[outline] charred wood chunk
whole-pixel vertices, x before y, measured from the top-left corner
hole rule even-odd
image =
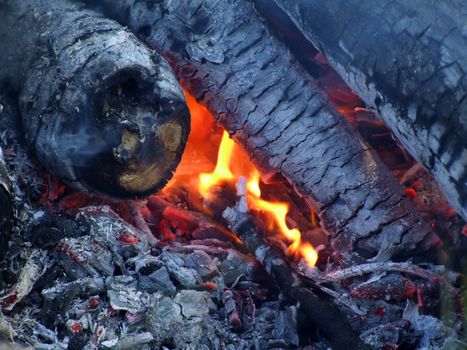
[[[1,159],[0,160],[0,263],[7,248],[14,217],[12,205],[12,194],[11,185],[8,177],[7,170]],[[0,159],[1,157],[1,148],[0,150]]]
[[[37,0],[15,1],[4,1],[0,7],[1,22],[0,27],[0,80],[20,93],[20,106],[26,138],[33,147],[40,161],[47,169],[77,189],[123,198],[147,195],[162,187],[170,178],[181,157],[189,131],[189,114],[182,91],[168,63],[160,56],[149,49],[119,24],[70,1],[53,1]]]
[[[308,1],[274,0],[286,12],[306,37],[325,53],[331,64],[351,88],[380,115],[390,129],[412,155],[427,167],[437,180],[449,201],[463,218],[467,219],[467,89],[467,39],[464,28],[467,15],[467,4],[463,2],[435,2],[430,6],[421,6],[419,1],[394,1],[368,2],[340,0],[330,2],[322,0]]]
[[[396,255],[413,255],[417,249],[426,249],[436,242],[428,226],[417,214],[408,199],[404,197],[399,184],[370,147],[364,143],[332,105],[312,79],[291,55],[286,46],[273,36],[251,2],[236,0],[159,1],[152,3],[129,0],[100,0],[99,4],[107,5],[108,12],[143,38],[152,46],[166,53],[179,79],[184,83],[191,94],[207,107],[223,126],[249,153],[254,161],[266,174],[281,173],[293,184],[297,191],[319,210],[322,225],[331,235],[330,242],[343,261],[350,263],[376,257],[384,261]]]

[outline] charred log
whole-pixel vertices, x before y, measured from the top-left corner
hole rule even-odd
[[[264,173],[282,173],[320,214],[321,222],[331,236],[331,244],[345,263],[373,258],[384,260],[430,247],[436,241],[429,228],[416,213],[408,199],[404,197],[397,181],[393,178],[377,156],[356,134],[344,119],[323,95],[311,78],[291,56],[288,50],[270,32],[250,3],[245,1],[163,1],[151,3],[130,0],[110,1],[103,0],[98,3],[107,5],[108,12],[148,42],[152,47],[157,48],[169,57],[178,77],[187,87],[190,93],[206,106],[231,135],[243,145]]]
[[[20,94],[20,106],[26,139],[33,147],[40,161],[48,170],[76,188],[123,198],[147,195],[162,187],[168,180],[181,157],[189,130],[189,114],[182,92],[168,63],[141,43],[130,33],[115,22],[69,1],[27,1],[3,1],[0,7],[2,20],[0,26],[0,81]]]
[[[331,64],[351,88],[372,108],[379,114],[395,135],[414,157],[426,166],[437,180],[449,201],[463,218],[467,220],[467,78],[466,74],[467,58],[467,40],[464,29],[467,6],[462,2],[432,2],[429,6],[419,1],[386,1],[380,2],[342,1],[302,1],[274,0],[285,11],[308,39],[327,56]]]
[[[299,277],[289,266],[280,253],[271,247],[271,246],[255,229],[254,223],[250,219],[248,213],[248,207],[246,197],[246,190],[245,179],[241,179],[237,185],[237,191],[239,198],[238,202],[234,208],[227,208],[224,212],[224,216],[228,222],[230,227],[244,242],[246,246],[264,266],[267,272],[271,274],[277,284],[286,296],[298,303],[303,311],[318,328],[323,332],[335,349],[369,349],[358,337],[353,331],[345,318],[333,304],[320,298],[309,289],[305,287]]]

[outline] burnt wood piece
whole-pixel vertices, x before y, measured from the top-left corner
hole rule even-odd
[[[323,0],[274,0],[289,16],[308,39],[327,56],[331,64],[344,80],[368,105],[378,113],[399,140],[417,160],[427,167],[437,180],[449,201],[463,218],[467,219],[467,38],[465,24],[467,16],[467,3],[462,1],[422,1],[385,0],[376,2],[352,0],[327,1]]]
[[[345,265],[372,258],[383,261],[397,255],[413,255],[417,250],[430,248],[437,241],[427,224],[418,216],[409,200],[405,198],[399,185],[375,153],[357,135],[346,121],[326,99],[313,80],[293,58],[285,46],[273,36],[250,2],[238,0],[209,0],[144,2],[132,0],[101,0],[96,3],[104,7],[107,13],[126,25],[149,44],[169,57],[178,77],[197,100],[204,104],[229,133],[244,147],[264,173],[277,172],[283,174],[319,213],[323,227],[331,236],[330,242]]]
[[[226,209],[223,214],[230,227],[239,237],[273,278],[280,289],[287,297],[299,304],[302,310],[313,324],[319,328],[336,350],[343,349],[369,349],[351,328],[345,315],[338,310],[331,302],[319,297],[311,290],[305,287],[302,281],[285,260],[280,252],[272,247],[270,243],[258,232],[249,216],[246,195],[246,181],[242,177],[237,184],[238,201],[235,207]]]
[[[3,258],[7,248],[14,217],[12,203],[12,190],[10,181],[8,175],[7,170],[3,162],[2,155],[2,151],[0,147],[0,263]]]
[[[169,64],[161,57],[145,46],[132,34],[116,22],[105,18],[100,14],[66,0],[2,1],[0,8],[0,52],[0,82],[20,93],[20,107],[26,139],[33,147],[40,161],[50,171],[77,189],[123,198],[147,195],[162,187],[170,178],[181,157],[189,131],[189,114],[182,91]]]

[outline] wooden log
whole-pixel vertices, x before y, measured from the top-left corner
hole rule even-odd
[[[99,0],[98,4],[103,5],[109,15],[120,20],[150,45],[169,57],[178,77],[195,97],[210,110],[213,115],[247,151],[264,174],[278,172],[285,176],[320,214],[321,223],[331,237],[330,241],[338,257],[346,264],[369,259],[385,260],[395,256],[410,255],[433,246],[436,240],[429,227],[417,214],[408,199],[404,197],[399,185],[375,153],[357,135],[321,92],[313,80],[294,59],[284,45],[273,36],[250,2],[237,0],[194,0],[189,2],[178,0],[150,3],[131,0]]]
[[[2,1],[0,8],[0,51],[0,82],[20,93],[20,105],[25,135],[43,165],[50,171],[69,184],[81,190],[125,198],[150,194],[163,186],[171,176],[182,155],[189,130],[189,114],[182,91],[168,63],[161,57],[139,42],[137,38],[116,22],[105,18],[96,12],[84,9],[82,4],[65,1],[34,0],[18,1]]]
[[[465,32],[465,20],[467,16],[467,2],[389,0],[370,2],[340,0],[331,2],[323,0],[274,0],[289,16],[307,38],[328,57],[330,63],[346,82],[373,110],[377,112],[407,150],[433,174],[451,204],[463,218],[467,219],[467,38]]]

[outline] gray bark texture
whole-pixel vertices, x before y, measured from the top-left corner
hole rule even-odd
[[[171,0],[152,2],[129,0],[102,0],[97,2],[107,12],[169,58],[179,79],[196,99],[206,106],[227,131],[245,148],[255,162],[265,173],[279,172],[320,212],[321,222],[329,234],[331,243],[344,265],[368,259],[382,260],[408,255],[430,247],[437,241],[428,226],[418,215],[398,184],[378,157],[358,136],[325,97],[312,79],[294,59],[284,45],[273,36],[251,2],[240,0]]]
[[[342,0],[329,1],[321,0],[274,0],[289,16],[308,39],[327,56],[331,64],[349,86],[373,109],[377,112],[408,151],[430,171],[437,180],[450,203],[463,218],[467,220],[467,24],[467,2],[460,0],[449,1],[443,0],[388,0],[376,1]]]
[[[189,130],[189,114],[182,91],[169,64],[139,41],[134,35],[115,22],[94,11],[84,9],[84,5],[65,0],[5,0],[0,3],[0,84],[20,95],[20,107],[26,139],[33,147],[41,163],[50,171],[69,184],[81,190],[125,198],[150,194],[166,184],[182,155]]]

